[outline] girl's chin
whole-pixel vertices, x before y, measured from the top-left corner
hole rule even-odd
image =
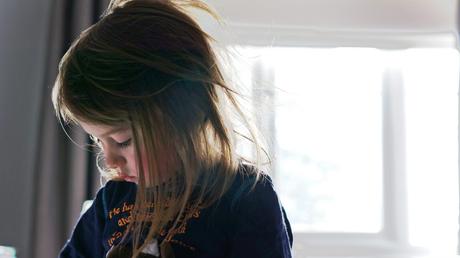
[[[127,178],[123,180],[125,181],[135,183],[137,184],[138,183],[138,179],[136,178]]]

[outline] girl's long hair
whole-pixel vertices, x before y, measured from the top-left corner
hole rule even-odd
[[[81,121],[96,124],[115,126],[128,123],[131,127],[139,174],[138,188],[134,207],[127,230],[133,237],[133,257],[137,257],[148,242],[166,232],[165,240],[170,240],[191,217],[194,210],[209,206],[224,195],[234,180],[241,157],[235,153],[235,131],[231,125],[226,107],[230,107],[242,118],[250,133],[247,137],[255,143],[256,157],[260,157],[259,146],[255,132],[238,105],[235,91],[226,83],[211,45],[212,40],[186,12],[186,8],[195,7],[215,15],[206,5],[199,1],[143,0],[112,0],[107,10],[98,22],[82,32],[61,59],[52,97],[57,116],[67,123],[77,124]],[[143,152],[147,153],[148,171],[143,171],[141,156]],[[102,175],[109,179],[113,175],[106,169],[102,169]],[[157,153],[163,153],[169,157],[165,160],[159,160]],[[252,170],[259,179],[259,171]],[[154,184],[148,182],[162,182]]]

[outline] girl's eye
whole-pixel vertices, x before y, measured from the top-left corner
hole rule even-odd
[[[132,139],[128,139],[127,141],[121,143],[117,143],[117,145],[121,148],[128,148],[126,147],[130,146],[131,142]]]

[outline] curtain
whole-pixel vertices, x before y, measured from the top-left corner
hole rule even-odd
[[[42,89],[39,132],[37,148],[37,158],[35,164],[33,206],[32,210],[34,219],[31,231],[31,242],[29,250],[22,257],[44,258],[55,257],[69,236],[78,218],[84,200],[92,198],[99,187],[98,174],[95,170],[93,154],[87,150],[88,136],[79,128],[66,127],[67,136],[56,117],[51,101],[51,90],[57,74],[59,60],[73,41],[81,31],[97,21],[104,7],[108,4],[108,0],[51,0],[53,9],[48,24],[48,44],[45,68],[46,73],[42,85]],[[70,141],[69,136],[74,142]]]

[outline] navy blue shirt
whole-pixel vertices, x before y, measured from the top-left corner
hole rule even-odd
[[[182,229],[169,241],[176,258],[269,258],[291,258],[291,250],[293,239],[290,224],[269,177],[265,175],[257,184],[253,191],[249,191],[256,177],[238,174],[229,190],[221,199],[209,207],[193,211],[193,215]],[[72,235],[59,254],[60,258],[88,257],[95,258],[103,258],[112,246],[118,244],[123,236],[130,219],[130,212],[134,205],[136,193],[136,184],[128,182],[116,181],[108,181],[104,187],[99,190],[95,199],[91,206],[80,218],[73,231]],[[160,243],[165,239],[159,238]]]

